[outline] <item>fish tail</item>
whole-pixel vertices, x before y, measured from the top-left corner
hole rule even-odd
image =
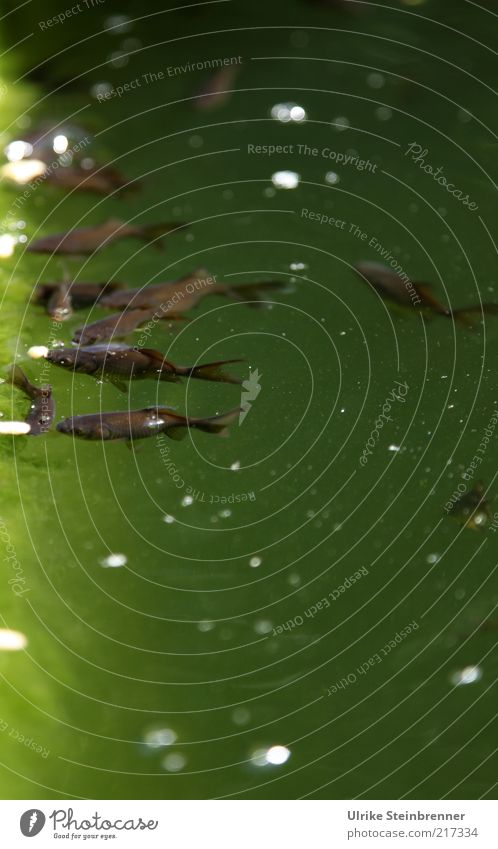
[[[253,308],[261,308],[267,299],[267,294],[274,290],[283,290],[288,288],[288,284],[283,281],[278,281],[266,281],[258,283],[248,283],[232,286],[225,287],[218,289],[218,293],[226,296],[240,302],[248,302],[247,305]]]
[[[235,384],[241,384],[242,380],[235,376],[228,374],[222,370],[223,366],[230,364],[242,362],[242,359],[231,359],[233,360],[217,361],[204,364],[194,367],[177,367],[177,374],[188,377],[211,381]]]
[[[483,303],[452,311],[453,317],[468,327],[473,328],[483,314],[488,315],[498,315],[498,304],[492,303]]]
[[[38,393],[37,387],[31,384],[22,369],[17,365],[11,365],[7,372],[7,377],[10,383],[24,392],[27,396],[31,398],[35,397]]]
[[[186,222],[167,222],[166,223],[157,225],[148,225],[138,228],[138,234],[145,242],[153,244],[154,247],[159,250],[163,250],[162,238],[169,233],[181,230],[189,226]]]
[[[200,430],[204,432],[214,434],[223,437],[228,436],[228,431],[230,426],[238,417],[241,411],[241,407],[237,407],[229,412],[205,418],[189,419],[189,426]]]

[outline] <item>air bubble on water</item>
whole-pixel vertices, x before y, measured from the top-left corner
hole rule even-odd
[[[482,669],[478,666],[473,666],[471,665],[453,673],[450,677],[450,682],[455,686],[465,685],[477,682],[481,679],[483,674]]]
[[[294,189],[299,185],[300,179],[300,175],[296,172],[288,170],[284,170],[282,171],[278,171],[273,174],[271,178],[273,184],[276,188],[289,190]]]
[[[400,451],[400,446],[394,445],[396,444],[392,444],[388,446],[388,450],[391,452],[392,452],[396,453]]]
[[[371,72],[367,77],[367,82],[368,86],[374,89],[381,89],[385,84],[385,77],[381,74],[377,72]]]
[[[341,132],[348,129],[350,125],[349,119],[343,116],[339,116],[332,121],[332,125],[337,131]]]
[[[120,553],[112,553],[100,561],[100,564],[105,568],[116,568],[124,566],[127,562],[127,558],[124,554]]]
[[[162,765],[165,770],[169,772],[177,772],[181,771],[185,767],[187,763],[187,759],[183,754],[179,753],[172,753],[165,756],[165,757],[162,761]]]
[[[281,765],[287,761],[291,755],[290,751],[287,747],[280,745],[274,745],[266,749],[260,748],[253,751],[250,757],[251,762],[256,766]]]
[[[378,120],[385,121],[389,120],[392,116],[392,110],[388,107],[384,106],[380,106],[375,110],[375,114]]]
[[[468,110],[461,108],[460,108],[457,113],[458,119],[459,120],[463,123],[467,123],[471,121],[473,117],[472,112],[471,114]]]
[[[307,270],[308,268],[307,264],[303,262],[292,262],[289,267],[291,271],[298,271]]]
[[[301,582],[301,577],[296,573],[292,573],[288,578],[288,582],[290,585],[295,587],[300,586]]]
[[[95,84],[91,87],[90,92],[91,96],[97,99],[101,97],[106,95],[112,91],[112,86],[108,81],[103,81]]]
[[[241,470],[240,469],[241,465],[240,461],[236,461],[230,465],[230,470],[235,471]]]
[[[259,620],[255,623],[254,628],[255,632],[261,635],[265,635],[270,633],[273,628],[273,623],[269,620]]]
[[[228,518],[232,515],[230,509],[225,509],[219,512],[219,516],[222,518]]]
[[[233,199],[234,195],[234,193],[232,190],[228,189],[223,191],[222,196],[225,200],[229,200]]]
[[[330,185],[334,185],[340,182],[340,178],[338,174],[336,172],[330,171],[326,173],[325,177],[325,181]]]
[[[262,562],[262,558],[258,556],[254,556],[250,558],[249,563],[250,567],[255,568],[260,566]]]
[[[437,553],[430,553],[426,558],[426,562],[429,564],[433,564],[437,563],[440,559],[441,555]]]
[[[163,521],[167,524],[171,524],[175,522],[175,517],[169,514],[165,514],[163,518]]]
[[[188,141],[190,146],[194,148],[198,148],[203,146],[204,142],[202,136],[198,135],[194,135],[190,137]]]
[[[184,507],[192,505],[193,501],[193,497],[189,495],[185,495],[182,500],[181,503]]]
[[[149,730],[144,736],[144,742],[146,746],[153,749],[170,746],[176,742],[177,736],[173,730],[169,728],[158,728]]]
[[[23,650],[27,645],[28,641],[26,636],[22,632],[10,629],[0,628],[0,651],[16,651]]]
[[[251,716],[249,710],[245,708],[236,708],[232,714],[232,720],[234,724],[239,725],[246,725],[250,720]]]
[[[30,143],[20,140],[16,140],[9,143],[5,148],[4,152],[8,160],[12,162],[16,162],[31,156],[33,149],[32,145]]]
[[[110,65],[115,68],[119,68],[123,67],[127,65],[129,61],[129,56],[124,53],[120,51],[115,51],[109,55],[107,60]]]
[[[133,26],[133,21],[129,16],[121,14],[116,14],[108,17],[105,21],[104,27],[107,31],[111,31],[112,34],[122,34],[131,30]]]
[[[214,629],[215,625],[212,621],[204,620],[198,623],[197,627],[199,631],[203,633],[208,632]]]

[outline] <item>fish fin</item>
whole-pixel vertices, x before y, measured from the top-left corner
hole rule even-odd
[[[474,328],[480,319],[484,317],[484,315],[498,315],[498,304],[490,303],[484,303],[470,306],[456,310],[454,310],[452,314],[455,319],[460,321],[468,327],[470,328]]]
[[[128,394],[128,387],[125,382],[114,375],[109,375],[104,372],[102,377],[105,381],[110,383],[123,393]]]
[[[232,286],[224,287],[223,290],[217,289],[218,293],[237,301],[241,301],[248,302],[247,305],[252,308],[260,308],[265,306],[266,294],[273,290],[283,290],[289,287],[285,281],[278,281],[276,280],[257,283],[248,283]]]
[[[7,378],[10,383],[20,389],[29,397],[33,397],[33,390],[37,390],[37,387],[32,386],[22,369],[16,364],[9,366],[7,372]]]
[[[223,437],[227,437],[230,425],[237,419],[242,409],[243,408],[238,407],[226,413],[202,419],[190,420],[190,424],[203,432],[210,433]]]
[[[188,428],[185,424],[182,426],[174,426],[166,428],[164,432],[166,436],[176,441],[181,441],[187,436]]]
[[[156,225],[147,225],[139,228],[139,235],[145,242],[150,243],[157,249],[162,251],[164,247],[162,243],[162,238],[169,233],[178,231],[184,229],[190,225],[184,222],[172,222]]]
[[[242,379],[226,373],[222,371],[222,366],[230,364],[243,362],[241,359],[233,359],[231,360],[217,361],[200,365],[195,367],[179,367],[179,374],[193,378],[217,382],[221,382],[235,384],[242,384]]]

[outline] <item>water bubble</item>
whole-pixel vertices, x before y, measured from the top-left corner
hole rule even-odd
[[[239,462],[241,461],[235,461],[235,462],[231,464],[230,468],[232,471],[236,471],[240,470],[241,463]]]
[[[97,99],[108,94],[112,91],[112,86],[108,81],[103,81],[95,84],[91,87],[90,92],[91,96]]]
[[[21,140],[15,140],[7,145],[4,152],[9,161],[14,162],[20,161],[23,158],[31,156],[34,147],[31,144]]]
[[[291,271],[299,271],[306,270],[308,267],[306,263],[302,262],[292,262],[289,267]]]
[[[15,247],[17,243],[18,239],[13,236],[9,234],[2,234],[0,237],[0,258],[7,258],[13,255]]]
[[[330,171],[326,173],[325,178],[326,182],[330,184],[330,185],[334,185],[338,183],[340,179],[339,175],[336,172]]]
[[[385,77],[381,74],[377,72],[371,72],[367,77],[367,82],[368,86],[374,89],[381,89],[385,84]]]
[[[349,119],[343,116],[339,116],[333,120],[332,124],[337,131],[341,132],[349,128],[350,124]]]
[[[273,119],[283,123],[287,123],[292,122],[301,123],[306,120],[307,115],[305,109],[301,106],[294,103],[277,103],[270,109],[270,114]]]
[[[285,763],[289,758],[291,754],[290,750],[284,746],[278,745],[274,745],[267,749],[259,748],[253,751],[250,757],[251,762],[256,766],[281,765]]]
[[[115,68],[119,68],[123,67],[127,65],[129,61],[129,56],[121,51],[116,51],[109,55],[107,62]]]
[[[200,621],[197,626],[198,630],[203,633],[208,632],[214,629],[215,625],[212,621],[204,620],[205,621]]]
[[[433,564],[437,563],[440,559],[441,554],[435,553],[430,553],[426,558],[426,562],[429,564]]]
[[[392,111],[389,107],[381,106],[375,110],[375,114],[378,119],[382,121],[388,121],[392,116]]]
[[[104,25],[105,29],[112,32],[112,34],[122,34],[127,32],[133,28],[133,22],[129,16],[121,14],[115,14],[117,15],[112,15],[107,18]]]
[[[271,620],[258,620],[255,624],[254,628],[255,632],[261,635],[264,635],[269,633],[273,630],[273,626]]]
[[[225,509],[219,512],[219,516],[222,518],[227,518],[231,516],[231,510],[229,509]]]
[[[189,145],[193,148],[199,148],[203,146],[204,142],[202,136],[198,135],[194,135],[189,138]]]
[[[169,514],[165,514],[163,518],[163,521],[167,524],[171,524],[175,522],[175,518],[171,515]]]
[[[1,628],[0,631],[0,651],[14,651],[23,650],[27,645],[28,641],[26,636],[22,633],[15,630],[5,629]]]
[[[274,189],[271,187],[266,187],[263,192],[263,194],[267,197],[274,197],[276,193]]]
[[[259,567],[262,563],[262,559],[258,556],[252,556],[249,561],[249,565],[253,568]]]
[[[160,728],[156,729],[153,729],[147,732],[144,737],[144,741],[147,746],[154,749],[169,746],[175,743],[177,739],[176,733],[171,728]]]
[[[482,669],[478,666],[467,666],[461,670],[454,672],[450,678],[450,682],[455,686],[465,685],[477,682],[481,679],[483,674]]]
[[[187,761],[184,755],[180,753],[171,753],[164,758],[162,762],[162,766],[169,772],[178,772],[182,770],[186,765]]]
[[[116,568],[124,566],[127,562],[127,558],[124,554],[118,553],[113,553],[100,561],[101,565],[105,568]]]
[[[291,33],[290,38],[290,43],[294,46],[299,48],[308,46],[309,41],[309,37],[308,33],[302,30],[298,30]]]
[[[295,189],[299,184],[300,180],[300,176],[298,173],[288,170],[275,172],[272,176],[272,183],[276,188],[285,189]]]
[[[185,495],[182,500],[181,503],[184,507],[192,505],[193,501],[193,497],[189,495]]]
[[[52,145],[53,149],[56,154],[64,154],[67,150],[69,144],[68,139],[65,135],[61,134],[54,137]]]
[[[250,711],[245,708],[238,708],[233,711],[232,716],[232,721],[237,725],[243,725],[247,724],[250,720]]]

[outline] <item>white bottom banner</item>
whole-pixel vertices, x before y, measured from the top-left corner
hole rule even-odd
[[[373,801],[369,802],[331,801],[130,801],[0,801],[2,847],[39,847],[74,844],[106,845],[144,849],[161,846],[210,849],[252,849],[256,846],[304,849],[310,846],[329,847],[419,847],[426,849],[445,846],[492,848],[498,846],[497,805],[495,801]],[[34,844],[27,843],[33,837]]]

